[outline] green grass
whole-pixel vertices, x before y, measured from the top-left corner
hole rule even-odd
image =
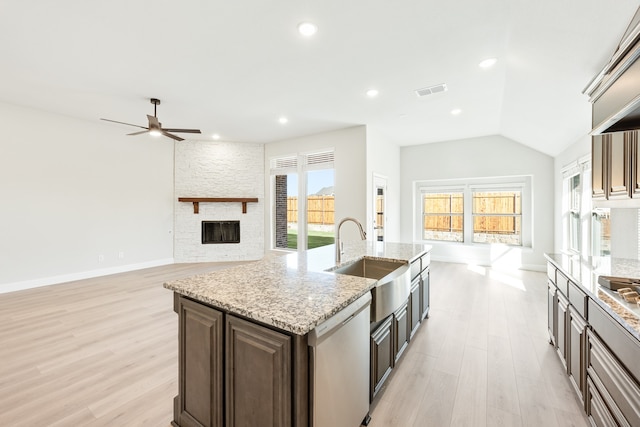
[[[334,237],[333,232],[309,231],[308,234],[308,249],[329,245],[334,243]],[[288,235],[288,249],[297,249],[297,230],[289,230]]]

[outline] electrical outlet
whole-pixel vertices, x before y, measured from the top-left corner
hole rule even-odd
[[[104,255],[100,254],[98,257],[98,261],[101,263],[104,262]]]
[[[121,259],[125,258],[124,257],[124,252],[122,251],[121,250],[118,254],[118,258]]]

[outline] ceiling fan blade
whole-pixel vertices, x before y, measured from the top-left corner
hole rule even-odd
[[[188,133],[194,133],[201,134],[201,131],[198,129],[162,129],[168,132]]]
[[[170,133],[165,130],[161,130],[162,134],[177,141],[183,141],[184,139],[175,135],[174,135]]]
[[[125,125],[132,126],[144,129],[148,129],[148,128],[143,126],[127,123],[113,120],[102,118],[100,120],[116,123]]]
[[[153,116],[147,115],[149,123],[149,128],[155,128],[153,127],[161,128],[161,126],[159,122],[157,117]]]
[[[130,136],[143,134],[149,132],[148,130],[144,130],[144,131],[137,132],[126,134]]]

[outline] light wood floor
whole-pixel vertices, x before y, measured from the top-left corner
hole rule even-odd
[[[164,281],[221,268],[214,264],[179,264],[0,295],[0,425],[37,427],[46,426],[149,426],[168,427],[172,418],[172,401],[177,391],[177,316],[172,310],[172,293],[161,286]],[[546,335],[546,281],[543,273],[520,272],[514,277],[480,269],[471,270],[463,265],[433,262],[430,317],[416,335],[372,412],[371,427],[394,426],[586,426],[587,422]]]

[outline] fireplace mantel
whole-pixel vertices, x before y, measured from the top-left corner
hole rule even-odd
[[[178,202],[189,202],[193,203],[194,211],[194,215],[199,213],[199,202],[213,203],[238,202],[242,204],[242,213],[246,215],[247,209],[247,203],[257,203],[259,198],[201,198],[185,197],[178,198]]]

